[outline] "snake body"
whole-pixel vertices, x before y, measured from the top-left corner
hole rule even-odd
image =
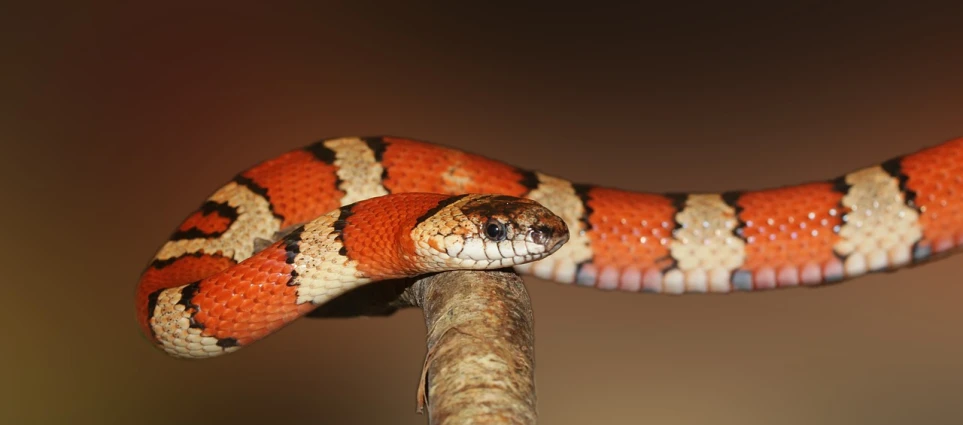
[[[145,333],[172,356],[207,357],[235,350],[268,334],[334,296],[371,281],[446,269],[482,267],[437,260],[438,249],[431,253],[410,251],[412,244],[427,243],[416,231],[433,214],[452,214],[467,202],[476,202],[475,220],[513,216],[490,205],[501,201],[504,209],[546,221],[540,224],[530,220],[512,224],[522,233],[537,225],[553,231],[552,240],[526,240],[533,255],[518,259],[494,243],[475,246],[491,260],[485,267],[513,265],[517,271],[553,281],[603,289],[665,293],[749,291],[837,282],[877,271],[892,270],[930,260],[963,244],[963,137],[830,179],[762,190],[679,194],[643,193],[572,182],[463,151],[421,141],[392,137],[348,137],[324,140],[270,159],[244,171],[218,190],[177,228],[142,275],[136,294],[138,318]],[[503,195],[504,199],[483,201],[459,196],[466,193]],[[450,219],[438,227],[458,225]]]

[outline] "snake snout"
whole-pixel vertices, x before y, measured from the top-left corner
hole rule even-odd
[[[551,229],[544,226],[538,226],[531,231],[531,237],[534,243],[541,245],[545,244],[552,235],[553,233]]]
[[[563,245],[569,238],[568,229],[564,222],[557,216],[552,215],[547,217],[543,217],[540,223],[533,226],[530,230],[530,237],[533,242],[544,247],[546,252],[553,252]]]

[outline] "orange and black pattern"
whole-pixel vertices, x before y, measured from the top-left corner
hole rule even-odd
[[[179,226],[141,277],[136,299],[139,320],[146,333],[155,336],[158,304],[183,305],[178,311],[202,313],[162,319],[188,322],[195,331],[189,338],[200,350],[210,343],[223,348],[256,340],[314,307],[297,303],[297,288],[288,284],[293,277],[292,257],[306,245],[298,239],[298,226],[331,213],[333,230],[342,255],[354,249],[358,254],[347,269],[330,273],[387,275],[398,264],[389,264],[386,252],[409,252],[412,247],[351,248],[369,238],[414,225],[413,214],[433,202],[421,202],[401,222],[379,218],[376,203],[357,211],[340,208],[358,201],[388,194],[417,192],[453,195],[468,193],[502,194],[536,200],[563,219],[571,234],[568,242],[553,254],[534,262],[516,266],[517,271],[557,282],[608,289],[665,293],[746,291],[837,282],[876,271],[891,270],[931,259],[963,244],[963,137],[828,180],[756,191],[679,194],[639,193],[571,182],[476,155],[420,141],[391,137],[333,138],[279,156],[244,171],[208,199]],[[256,303],[247,315],[232,314],[231,303]],[[357,234],[343,234],[339,227],[357,221]],[[270,244],[293,229],[286,239]],[[182,287],[175,295],[164,290]],[[249,284],[237,286],[238,276]],[[253,255],[260,260],[245,264]]]

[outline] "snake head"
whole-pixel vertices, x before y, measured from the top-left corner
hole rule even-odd
[[[414,239],[423,241],[422,247],[434,251],[434,257],[439,259],[436,270],[458,269],[497,269],[536,261],[557,251],[569,238],[568,228],[562,219],[540,204],[529,199],[500,195],[483,195],[472,194],[454,198],[450,204],[441,208],[432,216],[417,226],[412,235]]]

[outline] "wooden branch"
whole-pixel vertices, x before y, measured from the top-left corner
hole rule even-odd
[[[534,319],[528,294],[520,277],[511,271],[483,272],[462,271],[437,274],[421,279],[402,294],[400,300],[423,308],[428,330],[428,350],[418,393],[418,411],[427,403],[430,425],[495,424],[535,424],[537,415],[534,376]]]
[[[418,390],[418,412],[427,404],[430,425],[495,424],[512,424],[527,425],[536,423],[536,399],[534,379],[534,319],[529,297],[521,277],[509,271],[448,272],[433,275],[417,280],[401,280],[377,282],[347,293],[320,307],[308,316],[317,318],[363,316],[388,316],[401,308],[418,307],[423,309],[428,331],[427,342],[428,350]]]

